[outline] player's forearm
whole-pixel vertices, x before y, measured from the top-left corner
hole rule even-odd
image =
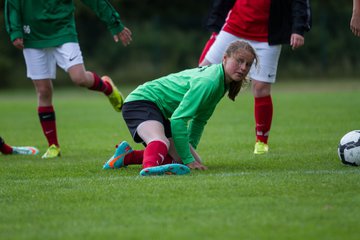
[[[194,120],[190,122],[189,129],[189,137],[190,141],[189,141],[192,146],[196,149],[198,145],[204,129],[206,122],[194,121]]]
[[[202,163],[201,157],[199,155],[196,151],[191,145],[190,143],[189,145],[191,153],[195,160],[196,161],[200,163]]]
[[[173,139],[176,150],[180,157],[182,162],[185,164],[188,164],[194,161],[196,161],[195,160],[190,151],[189,145],[189,141],[187,129],[186,122],[180,119],[176,119],[178,120],[171,120],[172,139]]]
[[[353,0],[353,12],[356,13],[360,13],[360,0]]]

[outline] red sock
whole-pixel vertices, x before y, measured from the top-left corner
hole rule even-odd
[[[124,157],[124,165],[140,165],[144,162],[143,161],[144,150],[134,150],[130,153],[125,155],[127,156]]]
[[[124,165],[141,165],[143,162],[143,158],[144,150],[134,150],[130,153],[128,154],[124,157]],[[161,165],[169,164],[173,163],[173,158],[168,154],[167,154],[164,160]]]
[[[96,73],[93,73],[94,80],[93,87],[92,85],[89,89],[91,90],[103,92],[106,95],[110,95],[112,92],[112,88],[111,84],[107,82],[102,80]]]
[[[262,142],[267,143],[272,121],[273,109],[272,99],[270,95],[265,97],[255,98],[255,107],[254,114],[255,112],[256,132],[256,140]]]
[[[0,138],[0,152],[4,154],[12,154],[13,150],[11,146],[7,145],[1,137]]]
[[[164,165],[173,163],[173,158],[168,154],[167,154],[164,160],[161,165]]]
[[[146,147],[144,151],[143,164],[143,168],[145,168],[157,166],[161,165],[165,158],[168,152],[168,150],[167,146],[164,142],[160,141],[151,141]]]
[[[40,121],[43,131],[44,134],[47,139],[48,143],[49,146],[53,144],[57,146],[59,146],[57,137],[56,124],[55,113],[53,107],[54,106],[44,106],[42,107],[38,107],[38,113]]]

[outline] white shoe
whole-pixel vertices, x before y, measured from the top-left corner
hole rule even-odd
[[[22,147],[12,147],[13,151],[12,154],[27,155],[35,155],[39,153],[39,150],[37,148],[29,146],[26,146]]]

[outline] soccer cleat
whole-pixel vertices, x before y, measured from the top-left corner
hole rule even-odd
[[[140,175],[141,176],[149,176],[168,175],[182,175],[190,173],[190,168],[185,165],[181,164],[165,164],[167,165],[162,165],[153,167],[149,167],[141,170]]]
[[[255,143],[254,154],[259,154],[257,155],[264,154],[268,153],[269,149],[269,148],[268,144],[264,143],[260,141],[258,141]]]
[[[25,155],[35,155],[39,153],[39,150],[37,148],[28,146],[23,146],[25,147],[12,147],[13,151],[12,150],[12,154]]]
[[[58,147],[54,144],[52,144],[47,150],[43,156],[41,157],[45,159],[53,158],[61,156],[60,152],[60,148]]]
[[[112,92],[111,94],[107,96],[110,102],[114,108],[117,112],[120,112],[122,108],[124,100],[122,95],[113,82],[110,77],[106,76],[103,76],[101,79],[104,81],[108,82],[112,87]]]
[[[103,165],[103,169],[112,169],[124,167],[124,158],[126,155],[127,154],[132,152],[133,151],[131,147],[126,141],[122,141],[117,147],[116,145],[116,150],[113,156]]]

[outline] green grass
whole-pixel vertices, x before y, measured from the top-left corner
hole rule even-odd
[[[139,177],[140,166],[131,166],[126,169],[103,171],[102,164],[114,153],[114,146],[121,140],[128,140],[135,149],[142,149],[141,145],[133,143],[120,114],[113,111],[106,99],[100,94],[77,88],[66,90],[57,89],[54,96],[59,138],[63,157],[46,161],[37,156],[10,156],[0,155],[0,239],[235,239],[359,239],[358,229],[360,218],[360,168],[342,165],[337,156],[337,145],[341,137],[348,131],[360,128],[360,82],[344,82],[278,83],[273,87],[274,116],[270,140],[270,153],[265,156],[256,156],[252,154],[254,142],[253,101],[248,89],[234,103],[226,98],[220,104],[206,128],[198,150],[209,169],[203,172],[195,171],[185,176]],[[36,115],[36,98],[33,90],[0,92],[0,118],[1,134],[10,145],[35,145],[44,153],[47,146]]]

